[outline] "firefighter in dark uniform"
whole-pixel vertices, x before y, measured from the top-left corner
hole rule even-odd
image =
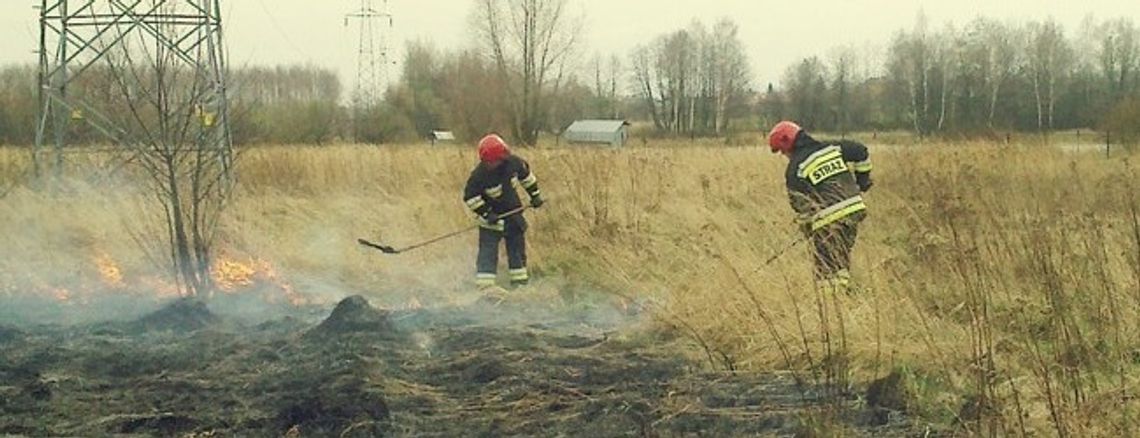
[[[540,193],[535,174],[531,172],[527,161],[511,153],[505,141],[497,135],[491,133],[480,140],[478,148],[480,162],[471,173],[464,190],[463,198],[466,204],[479,218],[480,231],[476,270],[476,285],[481,288],[493,287],[496,282],[500,241],[505,241],[508,258],[509,276],[512,287],[528,284],[529,276],[527,269],[526,242],[525,235],[528,226],[521,212],[522,202],[514,184],[518,183],[528,194],[531,207],[540,208],[544,202]]]
[[[797,216],[796,220],[801,232],[813,242],[816,279],[837,290],[850,291],[850,257],[857,235],[858,226],[867,215],[867,207],[861,194],[872,188],[871,172],[872,168],[867,148],[862,144],[852,141],[816,141],[794,122],[782,121],[769,132],[769,145],[773,153],[782,153],[790,159],[785,176],[791,205]]]

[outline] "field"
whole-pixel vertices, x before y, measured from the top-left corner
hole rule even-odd
[[[200,336],[222,336],[241,355],[272,346],[286,352],[343,297],[359,294],[376,306],[434,322],[420,332],[435,338],[488,333],[496,320],[515,322],[487,338],[500,344],[452,348],[482,352],[465,360],[497,359],[494,369],[597,394],[621,394],[621,390],[555,379],[516,364],[547,360],[563,365],[596,354],[535,347],[582,335],[566,327],[618,333],[623,341],[604,344],[598,369],[621,369],[622,357],[679,385],[723,375],[728,384],[689,391],[697,413],[755,415],[790,393],[803,394],[790,422],[752,432],[874,433],[866,413],[894,411],[883,423],[953,434],[1116,436],[1135,428],[1140,350],[1140,229],[1130,156],[1078,153],[1027,144],[968,143],[872,148],[876,185],[869,195],[870,217],[861,228],[854,269],[859,294],[837,297],[813,287],[806,245],[796,246],[770,266],[763,262],[796,238],[781,178],[784,160],[760,148],[673,143],[619,150],[548,148],[517,151],[532,163],[549,203],[528,215],[535,284],[510,298],[525,303],[494,309],[494,317],[464,318],[472,303],[473,234],[402,255],[386,256],[356,246],[358,236],[401,245],[468,226],[459,191],[475,159],[470,149],[458,147],[279,146],[250,148],[240,155],[239,187],[217,235],[219,294],[212,309],[251,324],[270,323],[272,328],[237,339],[224,330],[190,331],[170,343],[192,349]],[[103,320],[132,321],[174,299],[162,276],[160,224],[134,174],[100,172],[109,158],[96,154],[68,154],[67,181],[46,190],[30,190],[22,179],[30,166],[22,150],[0,151],[0,226],[6,239],[0,259],[0,292],[12,305],[0,309],[10,342],[25,343],[4,350],[50,372],[31,380],[61,391],[82,375],[64,359],[31,362],[49,352],[92,353],[81,348],[38,348],[79,333],[128,344],[135,331],[99,328]],[[612,426],[614,434],[655,425],[665,435],[684,433],[686,411],[641,391],[636,399],[649,404],[652,421]],[[388,363],[410,353],[392,346],[392,358],[374,352],[389,345],[346,342],[354,357]],[[727,411],[699,392],[731,393],[740,400],[762,398]],[[188,412],[168,416],[199,421],[178,431],[226,430]],[[507,423],[499,432],[528,434],[555,423]],[[392,382],[440,391],[452,383],[393,378]],[[746,390],[776,386],[785,377],[802,383],[776,395]],[[459,356],[442,356],[439,362],[405,361],[438,373]],[[386,426],[415,432],[394,408]],[[590,320],[535,328],[533,323],[559,320],[553,315]],[[501,404],[476,410],[489,416],[505,413]],[[7,393],[35,393],[34,386],[0,388]],[[402,388],[374,387],[396,401]],[[700,425],[750,430],[733,422]],[[130,418],[114,418],[116,427],[133,424]]]

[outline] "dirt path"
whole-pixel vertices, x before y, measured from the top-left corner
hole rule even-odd
[[[787,375],[707,373],[677,353],[679,342],[637,333],[628,320],[590,312],[540,313],[480,304],[460,308],[391,313],[375,310],[362,300],[342,303],[324,323],[290,317],[247,328],[229,323],[194,305],[134,322],[66,328],[0,329],[0,434],[36,436],[146,435],[187,436],[728,436],[787,436],[803,431],[806,415],[822,403]],[[873,425],[872,416],[852,415],[846,427],[867,436],[906,435],[906,423]]]

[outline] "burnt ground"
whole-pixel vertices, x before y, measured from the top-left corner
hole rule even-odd
[[[33,436],[563,436],[792,436],[812,430],[806,425],[826,405],[814,391],[797,386],[789,375],[712,372],[678,352],[691,347],[682,339],[637,326],[633,319],[578,309],[549,312],[482,303],[453,308],[392,312],[374,309],[361,297],[346,299],[324,319],[301,313],[247,326],[214,315],[201,303],[179,302],[137,320],[74,326],[0,327],[0,435]],[[916,428],[896,416],[871,415],[851,399],[839,421],[848,435],[915,436]]]

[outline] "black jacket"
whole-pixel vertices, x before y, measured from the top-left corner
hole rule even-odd
[[[488,169],[482,162],[473,169],[468,179],[464,191],[463,196],[466,206],[483,219],[489,213],[503,214],[522,207],[522,201],[514,185],[516,181],[523,187],[531,198],[538,197],[540,193],[536,177],[525,160],[515,155],[509,155],[500,165],[493,169]]]
[[[868,150],[863,144],[852,141],[838,141],[820,142],[802,132],[797,138],[786,172],[786,182],[791,205],[801,223],[809,223],[813,231],[842,220],[861,220],[866,214],[866,206],[860,194],[871,187],[870,173],[872,169]]]

